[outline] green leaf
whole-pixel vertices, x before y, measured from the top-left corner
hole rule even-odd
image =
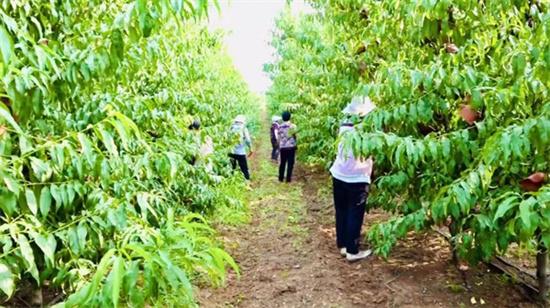
[[[113,275],[112,290],[112,298],[114,307],[118,307],[122,283],[123,281],[125,268],[123,258],[120,256],[118,256],[115,261],[113,267],[112,271],[114,276]]]
[[[116,119],[113,119],[113,120],[109,122],[111,123],[117,132],[118,135],[122,143],[123,147],[127,149],[129,144],[129,140],[130,140],[127,130],[128,130],[128,128],[124,126],[124,124],[120,121]]]
[[[17,239],[21,253],[26,265],[28,271],[35,279],[38,284],[40,284],[40,280],[38,270],[36,265],[33,251],[25,235],[20,234]]]
[[[512,62],[513,67],[516,74],[523,74],[524,70],[525,72],[526,63],[526,59],[524,54],[522,53],[518,53],[513,57]]]
[[[13,274],[8,266],[2,263],[0,263],[0,288],[3,292],[8,298],[12,296],[15,289],[14,275]]]
[[[475,108],[479,108],[478,109],[483,107],[483,101],[481,93],[478,89],[474,89],[472,92],[472,104]]]
[[[515,206],[517,206],[516,200],[517,202],[518,198],[518,195],[514,195],[507,198],[501,203],[499,204],[496,212],[494,216],[493,221],[494,222],[505,215],[507,212]]]
[[[55,237],[51,234],[46,235],[46,236],[39,234],[35,237],[35,242],[44,253],[44,255],[46,262],[53,266],[55,262],[54,260],[54,256],[57,244]]]
[[[62,170],[64,166],[65,161],[64,156],[65,158],[64,149],[64,145],[57,145],[51,148],[50,149],[50,154],[53,159],[53,161],[57,164],[58,168]]]
[[[52,194],[51,196],[50,190],[48,186],[44,186],[41,191],[40,196],[40,205],[39,203],[40,208],[40,212],[44,218],[45,217],[49,215],[48,214],[50,210],[52,201]]]
[[[57,210],[62,207],[63,203],[63,200],[62,195],[60,189],[56,184],[52,184],[50,187],[50,193],[54,200],[55,200],[56,206],[56,210]]]
[[[546,248],[549,249],[550,247],[550,232],[544,232],[541,236],[541,241]]]
[[[136,289],[136,285],[138,282],[138,278],[140,274],[140,266],[141,260],[139,261],[133,261],[128,264],[125,272],[123,285],[123,289],[124,293],[129,294],[130,294],[133,289]]]
[[[440,223],[442,221],[446,218],[446,209],[447,203],[441,200],[436,200],[433,204],[432,202],[431,210],[432,216],[433,218],[436,223]]]
[[[463,214],[467,214],[470,210],[471,202],[470,202],[472,197],[471,196],[464,186],[458,186],[458,185],[453,187],[453,192],[455,193],[455,197],[460,206],[461,211]]]
[[[27,205],[32,213],[34,214],[32,215],[36,215],[38,211],[38,206],[36,197],[33,190],[29,188],[26,188],[25,193],[27,204]]]
[[[77,229],[77,233],[79,245],[82,248],[86,247],[86,243],[88,231],[85,223],[83,222],[82,222],[78,224]]]
[[[23,155],[33,151],[34,149],[28,138],[25,138],[27,137],[21,135],[19,139],[19,145],[22,156]]]
[[[8,216],[12,216],[16,213],[18,213],[17,200],[17,198],[14,193],[5,189],[0,189],[0,207],[4,212]]]
[[[82,147],[81,152],[84,156],[90,165],[93,165],[94,162],[93,157],[93,149],[92,144],[88,137],[84,134],[79,132],[77,135],[77,137],[80,143],[81,147]]]
[[[13,129],[15,129],[18,134],[22,134],[23,132],[19,125],[17,123],[12,116],[7,108],[4,104],[0,102],[0,118],[4,119],[7,122],[11,125]]]
[[[10,35],[7,31],[3,26],[0,26],[0,53],[2,57],[3,63],[7,66],[10,62],[11,57],[14,53],[14,46],[13,41]]]
[[[69,229],[68,234],[68,238],[69,246],[73,254],[79,255],[81,251],[81,247],[76,229],[76,227],[73,227]]]
[[[17,196],[19,196],[20,188],[21,188],[19,184],[16,180],[9,176],[4,176],[4,183],[5,183],[7,188]]]
[[[147,220],[149,205],[148,201],[148,197],[146,193],[138,193],[137,196],[137,202],[140,207],[141,215],[143,220]]]
[[[536,203],[537,201],[535,198],[531,197],[530,198],[521,202],[519,208],[519,214],[521,219],[525,226],[529,229],[531,228],[531,221],[530,217],[532,213],[533,207]]]
[[[115,249],[111,249],[106,253],[103,256],[90,283],[75,293],[70,296],[65,303],[66,307],[70,307],[85,306],[92,297],[96,292],[101,281],[104,277],[109,267],[112,263],[113,256],[115,252]]]
[[[37,179],[41,182],[46,182],[52,175],[53,171],[47,163],[37,158],[33,157],[30,158],[31,162],[31,167]]]
[[[98,129],[99,133],[99,138],[101,139],[107,150],[110,154],[116,157],[118,156],[118,151],[113,138],[110,132],[106,130],[106,128],[102,126],[101,125]]]
[[[176,154],[171,152],[166,152],[166,156],[168,160],[170,167],[170,178],[173,179],[177,174],[178,169],[177,158]]]

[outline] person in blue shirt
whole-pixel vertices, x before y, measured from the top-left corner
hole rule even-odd
[[[229,155],[233,169],[236,169],[237,165],[239,166],[242,172],[245,179],[250,180],[250,175],[248,167],[247,158],[247,150],[250,156],[252,154],[251,147],[252,144],[248,129],[245,124],[247,118],[243,115],[238,115],[233,122],[231,127],[231,131],[234,135],[237,143]]]

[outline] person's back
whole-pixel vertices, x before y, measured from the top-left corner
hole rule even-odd
[[[250,138],[248,137],[248,133],[246,127],[244,123],[236,122],[232,124],[231,129],[231,133],[233,134],[236,141],[236,144],[232,152],[233,154],[242,155],[246,155],[246,149],[247,147],[250,143]]]
[[[279,146],[281,149],[296,148],[297,145],[296,138],[295,134],[296,126],[289,121],[285,121],[284,123],[280,125],[278,129],[279,135]]]
[[[285,168],[287,172],[286,175],[286,182],[291,182],[292,174],[295,160],[295,156],[297,147],[296,136],[296,126],[290,122],[291,115],[289,111],[285,111],[282,115],[283,123],[279,126],[278,130],[279,144],[280,154],[279,177],[279,181],[283,181],[285,177]]]
[[[242,115],[238,115],[231,126],[230,130],[234,137],[235,145],[230,154],[229,154],[233,168],[235,169],[238,164],[245,178],[249,181],[250,177],[246,156],[247,150],[251,148],[251,141],[250,136],[245,124],[245,117]]]
[[[331,174],[337,178],[344,180],[348,183],[362,183],[360,182],[370,183],[370,175],[372,172],[373,166],[373,162],[371,158],[363,159],[357,159],[355,158],[351,149],[345,150],[342,141],[338,147],[338,151],[337,156],[330,170]],[[353,126],[350,126],[343,124],[340,129],[340,136],[353,132],[354,130]]]

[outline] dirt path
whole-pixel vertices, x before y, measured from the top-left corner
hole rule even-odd
[[[268,138],[264,138],[252,160],[252,188],[248,197],[253,218],[249,225],[220,230],[227,247],[241,267],[241,278],[231,272],[226,287],[215,289],[202,289],[197,293],[201,307],[454,307],[473,306],[496,307],[534,307],[511,280],[503,275],[492,272],[483,265],[468,272],[469,281],[473,288],[467,292],[462,286],[462,281],[454,267],[449,264],[450,255],[447,243],[441,238],[432,233],[411,236],[396,247],[390,259],[385,261],[377,257],[371,257],[361,262],[349,264],[338,253],[335,247],[331,186],[327,174],[297,167],[294,184],[279,183],[276,178],[277,166],[269,161],[270,148]],[[369,213],[366,217],[364,230],[375,221],[384,217],[385,213]]]

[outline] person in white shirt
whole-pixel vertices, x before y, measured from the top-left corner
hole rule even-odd
[[[338,147],[338,151],[337,156],[330,170],[333,180],[333,191],[335,207],[336,231],[337,246],[340,250],[340,253],[350,262],[361,260],[369,256],[373,252],[370,250],[359,251],[360,234],[365,212],[366,204],[373,166],[373,162],[371,158],[364,159],[360,158],[355,158],[351,150],[345,149],[342,140]],[[375,108],[368,97],[354,97],[353,101],[342,111],[348,118],[340,127],[340,136],[345,139],[345,135],[354,131],[354,123],[349,118],[354,116],[362,119],[365,116]]]
[[[211,172],[212,168],[212,164],[210,161],[211,156],[214,152],[214,148],[212,139],[208,135],[201,139],[200,127],[201,129],[201,122],[196,118],[188,128],[194,133],[193,137],[195,141],[198,146],[198,155],[195,155],[192,160],[192,164],[195,165],[198,163],[205,164],[206,169]]]
[[[271,158],[275,163],[278,159],[279,155],[279,140],[278,133],[279,127],[281,123],[282,118],[276,115],[272,117],[272,124],[270,130],[270,138],[272,145],[272,149]]]
[[[243,115],[238,115],[235,119],[230,129],[237,139],[237,143],[229,155],[233,169],[236,169],[237,165],[239,166],[246,180],[250,180],[250,175],[248,167],[247,158],[247,151],[249,151],[249,155],[252,155],[251,146],[251,140],[249,132],[245,124],[247,118]]]

